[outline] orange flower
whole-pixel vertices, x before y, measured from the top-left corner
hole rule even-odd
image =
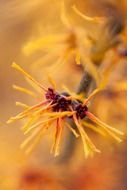
[[[89,101],[93,96],[99,92],[99,89],[95,89],[87,99],[82,103],[74,102],[73,106],[71,106],[71,110],[73,111],[77,111],[73,114],[73,119],[78,129],[82,139],[84,147],[85,156],[87,157],[94,152],[99,152],[101,151],[97,149],[88,136],[84,130],[84,127],[86,127],[90,128],[98,133],[99,133],[104,136],[110,136],[119,142],[121,142],[121,138],[119,136],[123,135],[123,132],[119,131],[119,130],[112,127],[103,122],[97,117],[95,115],[88,111],[88,109],[87,105]],[[94,123],[94,125],[90,123],[85,121],[84,119],[85,117],[89,117],[87,118]]]
[[[64,118],[69,117],[73,115],[72,111],[68,109],[68,105],[70,105],[72,97],[71,96],[69,100],[66,95],[57,93],[53,88],[47,88],[42,85],[38,82],[26,72],[19,66],[15,63],[13,63],[12,66],[13,67],[24,74],[25,77],[27,78],[38,87],[41,89],[42,93],[45,93],[45,100],[40,102],[37,104],[33,106],[27,106],[19,102],[16,104],[25,107],[25,110],[14,117],[11,117],[7,122],[7,123],[11,123],[17,120],[21,119],[28,118],[28,122],[22,127],[22,129],[26,135],[32,131],[34,132],[25,140],[25,142],[20,146],[23,147],[27,145],[34,139],[34,143],[32,143],[32,145],[28,147],[27,152],[30,152],[40,140],[44,132],[50,127],[51,127],[54,122],[56,122],[56,128],[55,141],[52,150],[56,157],[59,153],[59,147],[63,129]],[[16,89],[31,95],[30,91],[21,87],[14,86]],[[75,130],[70,127],[72,126],[67,125],[67,127],[76,135],[74,136],[78,136],[78,135]]]
[[[73,94],[69,94],[66,92],[62,93],[58,93],[54,88],[47,88],[43,86],[33,78],[27,73],[19,66],[13,62],[12,67],[13,67],[24,74],[25,77],[29,79],[36,85],[40,88],[45,95],[45,100],[40,102],[32,107],[26,106],[24,111],[20,113],[17,116],[9,118],[8,123],[24,118],[28,118],[27,122],[22,128],[25,134],[32,132],[31,134],[20,147],[23,147],[29,144],[33,139],[34,141],[31,146],[28,146],[27,152],[29,152],[38,144],[41,139],[44,132],[56,122],[56,126],[55,141],[53,145],[52,150],[55,156],[59,155],[60,143],[62,137],[64,124],[73,132],[76,137],[81,136],[83,142],[86,158],[90,154],[94,152],[100,152],[95,146],[90,139],[86,133],[83,127],[88,127],[97,132],[105,136],[108,135],[112,137],[119,142],[122,142],[119,136],[124,134],[122,132],[108,125],[103,122],[98,118],[88,111],[88,103],[92,97],[96,95],[103,88],[96,89],[91,93],[89,97],[83,101],[81,97],[77,95]],[[79,134],[67,123],[67,118],[73,119],[77,127]],[[94,126],[83,119],[87,116],[94,123],[98,126]],[[20,88],[15,88],[25,92],[25,89],[19,87]],[[23,104],[18,103],[18,105],[24,106]],[[26,93],[30,94],[28,90],[27,89]]]
[[[46,65],[46,68],[50,69],[48,70],[50,71],[55,70],[61,65],[66,63],[71,64],[75,63],[79,65],[82,64],[83,67],[95,78],[97,82],[99,82],[99,78],[96,65],[93,62],[91,58],[91,48],[93,44],[92,40],[87,36],[89,36],[86,28],[84,31],[84,27],[78,27],[78,26],[71,23],[67,17],[67,15],[63,1],[61,1],[61,20],[65,27],[64,32],[54,34],[50,34],[46,36],[37,37],[35,40],[31,40],[26,43],[22,48],[23,52],[26,56],[29,56],[37,52],[38,50],[42,52],[42,56],[37,59],[33,64],[35,69],[36,68]],[[90,21],[97,23],[103,20],[101,19],[103,18],[94,17],[96,18],[91,18],[87,16],[85,16],[85,20]],[[73,7],[74,10],[77,14],[77,8]],[[79,10],[78,13],[79,15]]]

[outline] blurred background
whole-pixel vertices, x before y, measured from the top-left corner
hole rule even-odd
[[[0,76],[0,85],[1,89],[0,94],[0,190],[7,190],[67,190],[126,190],[127,188],[127,142],[126,138],[127,124],[127,62],[126,58],[127,54],[127,31],[126,27],[127,7],[127,0],[64,0],[66,1],[59,0],[0,0],[0,65],[1,69]],[[70,157],[60,162],[50,154],[50,149],[52,142],[52,131],[47,132],[40,143],[32,154],[26,155],[24,151],[19,148],[25,137],[20,129],[25,121],[17,122],[8,126],[6,122],[10,117],[19,113],[22,109],[15,106],[15,102],[20,101],[32,106],[37,101],[26,95],[13,89],[11,85],[16,84],[32,89],[22,76],[11,67],[12,62],[15,62],[21,66],[44,85],[49,85],[47,77],[49,73],[56,82],[58,90],[61,90],[64,84],[71,90],[75,92],[84,71],[85,64],[92,76],[96,79],[96,73],[98,73],[100,78],[107,73],[108,79],[108,89],[96,96],[90,109],[100,118],[105,122],[119,129],[125,133],[123,142],[119,144],[109,141],[90,131],[88,132],[99,149],[101,149],[102,153],[86,160],[84,156],[82,143],[77,138],[73,153]],[[91,21],[84,19],[72,9],[73,5],[84,14],[91,18],[99,17],[105,19],[98,22]],[[76,64],[75,55],[75,49],[80,51],[82,57],[81,64]],[[68,138],[68,134],[65,130],[65,136],[62,147],[66,150],[66,138]],[[118,82],[124,83],[124,87],[121,91],[117,87]],[[94,63],[94,67],[89,64],[87,66],[87,60]],[[115,83],[116,86],[112,87]]]

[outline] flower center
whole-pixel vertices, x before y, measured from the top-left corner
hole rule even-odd
[[[46,94],[46,96],[45,94],[47,100],[52,101],[52,105],[55,104],[56,104],[53,108],[54,111],[60,111],[58,110],[65,111],[69,110],[69,105],[71,104],[71,100],[67,100],[66,97],[69,95],[62,93],[63,94],[59,94],[52,89],[53,88],[48,88],[48,90]]]
[[[46,99],[50,102],[53,101],[54,103],[57,99],[58,94],[51,88],[48,88],[48,90],[45,95]]]
[[[84,107],[81,103],[78,103],[74,104],[74,109],[76,112],[77,117],[81,119],[85,118],[86,114],[86,112],[88,109],[89,108],[85,105]]]

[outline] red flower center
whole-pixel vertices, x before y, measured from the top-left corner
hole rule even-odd
[[[67,100],[67,98],[66,100],[67,94],[62,93],[64,94],[59,94],[52,89],[53,88],[48,88],[48,90],[45,96],[46,96],[46,99],[50,101],[48,102],[52,102],[52,106],[54,104],[56,104],[53,108],[54,111],[60,111],[58,110],[64,111],[68,111],[69,109],[69,105],[71,104],[71,100]]]
[[[82,103],[77,103],[75,104],[74,105],[74,109],[76,112],[77,117],[81,119],[85,118],[86,116],[86,111],[88,111],[88,107],[86,105],[84,106],[83,107]]]

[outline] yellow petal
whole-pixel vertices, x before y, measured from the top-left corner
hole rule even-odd
[[[38,118],[38,116],[34,117],[30,117],[28,121],[27,121],[23,127],[21,127],[21,130],[25,133],[30,127]]]
[[[100,89],[98,89],[100,88],[96,89],[90,94],[88,98],[84,100],[83,105],[86,105],[91,99],[92,98],[99,92],[100,92]]]
[[[66,10],[65,9],[65,5],[63,0],[61,0],[61,19],[64,25],[68,28],[72,27],[71,26],[71,25],[67,17]]]
[[[41,128],[42,127],[38,128],[24,141],[21,145],[21,148],[23,148],[27,146],[33,139],[34,138],[40,133],[41,129]]]
[[[82,122],[85,128],[86,127],[87,127],[102,135],[105,136],[106,136],[105,132],[96,126],[92,125],[92,124],[85,121],[82,121]]]
[[[57,44],[58,43],[63,43],[61,42],[65,41],[65,34],[54,34],[52,35],[47,35],[49,36],[39,38],[39,39],[28,42],[23,48],[23,53],[27,55],[29,55],[40,49],[50,46],[53,47],[55,43],[55,47]]]
[[[29,108],[29,106],[21,102],[16,102],[16,106],[20,106],[27,109]]]
[[[34,97],[36,97],[35,93],[25,88],[15,85],[13,85],[13,88],[21,92],[25,93]]]
[[[48,91],[46,90],[48,89],[43,86],[37,81],[29,74],[21,68],[18,64],[14,63],[12,63],[12,67],[21,72],[24,76],[30,80],[40,88],[45,91]]]
[[[55,157],[59,155],[60,147],[60,143],[62,136],[63,128],[62,124],[62,120],[59,118],[57,121],[56,132],[55,137],[55,141],[53,146],[51,152],[53,152]]]
[[[124,133],[120,131],[119,130],[112,127],[108,125],[103,122],[98,118],[91,113],[87,111],[86,114],[89,119],[94,122],[105,130],[105,132],[106,132],[115,139],[119,142],[123,141],[121,140],[122,139],[117,136],[119,135],[124,135]]]
[[[88,156],[94,153],[95,152],[101,153],[99,152],[101,151],[97,149],[88,136],[85,132],[80,122],[80,120],[79,122],[75,114],[73,116],[76,126],[77,126],[81,136],[83,142],[84,148],[85,157],[88,158]]]
[[[74,135],[77,139],[79,136],[79,135],[76,131],[76,130],[71,127],[67,122],[66,125]]]

